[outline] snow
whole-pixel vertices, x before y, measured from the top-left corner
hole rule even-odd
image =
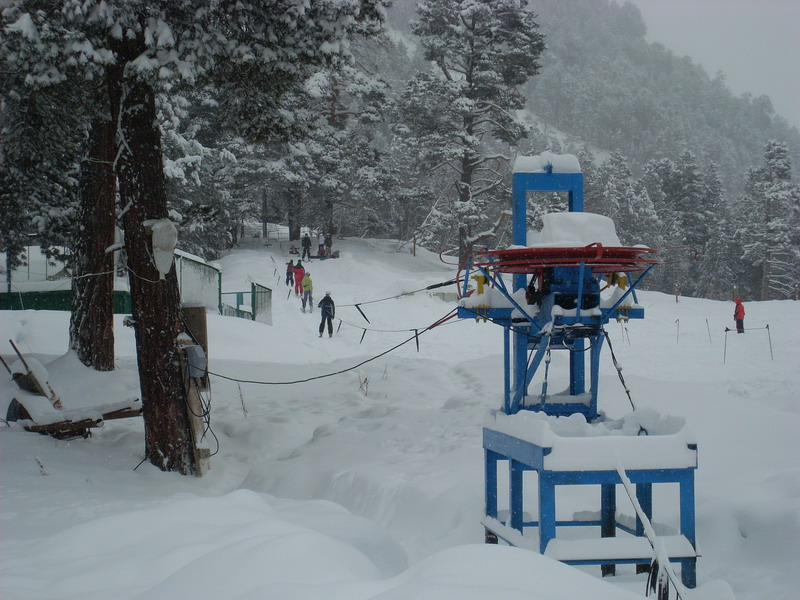
[[[528,231],[528,247],[582,247],[590,244],[599,243],[605,246],[618,247],[622,245],[617,235],[613,220],[606,216],[592,213],[563,212],[545,214],[542,218],[542,227],[541,231],[532,230]]]
[[[425,333],[424,329],[455,307],[419,289],[454,277],[454,270],[418,248],[416,257],[391,240],[333,240],[342,257],[311,264],[317,290],[330,289],[344,323],[331,339],[317,337],[319,313],[303,314],[283,283],[289,243],[246,237],[242,247],[221,258],[224,291],[248,290],[250,279],[272,283],[274,326],[209,314],[209,371],[226,376],[278,384],[342,371],[408,340],[396,350],[342,374],[293,385],[236,384],[211,374],[212,426],[220,447],[202,479],[161,472],[143,460],[144,436],[141,419],[110,420],[87,440],[60,441],[23,431],[19,424],[0,429],[0,595],[5,600],[94,600],[146,598],[437,599],[618,599],[644,597],[644,580],[631,566],[620,566],[616,577],[600,579],[598,567],[573,568],[525,549],[483,545],[483,423],[502,397],[502,329],[491,324],[452,320]],[[697,445],[698,588],[687,595],[690,600],[794,600],[800,581],[800,470],[798,466],[800,417],[800,346],[795,342],[800,301],[747,302],[746,335],[729,334],[733,303],[640,292],[646,319],[607,327],[637,409],[634,415],[606,350],[601,361],[600,406],[616,429],[590,439],[605,443],[643,420],[666,440],[690,430]],[[46,311],[0,311],[0,354],[13,359],[9,338],[41,362],[69,410],[128,400],[137,391],[133,332],[115,315],[116,371],[87,374],[67,351],[69,314]],[[589,425],[574,418],[548,425],[560,444],[584,440]],[[656,533],[669,537],[678,506],[654,497]],[[554,351],[549,376],[551,390],[567,383],[568,355]],[[573,510],[595,510],[578,491],[558,497],[567,518]],[[0,412],[19,391],[9,377],[0,378]],[[418,353],[413,330],[420,330]],[[635,457],[623,453],[625,467]],[[621,502],[619,512],[633,515]]]
[[[23,13],[17,21],[6,26],[6,30],[10,33],[13,32],[18,32],[25,38],[31,41],[37,41],[39,37],[38,32],[29,13]]]
[[[144,221],[144,226],[151,228],[152,232],[153,257],[156,268],[159,272],[160,279],[164,279],[165,275],[171,270],[174,258],[174,253],[177,242],[178,233],[175,224],[168,218]]]
[[[499,411],[492,411],[484,423],[484,427],[551,450],[543,459],[544,468],[556,471],[615,470],[620,457],[625,457],[623,462],[626,469],[648,469],[689,468],[697,466],[697,451],[689,447],[697,443],[693,435],[677,418],[664,417],[651,410],[634,411],[617,420],[589,425],[581,414],[567,417],[553,417],[524,410],[516,415],[507,415]],[[639,435],[640,427],[644,427],[648,435]]]
[[[549,168],[556,173],[582,173],[581,168],[578,160],[576,156],[569,154],[561,155],[546,151],[538,155],[532,156],[518,156],[515,160],[513,170],[514,173],[542,173],[547,172]]]

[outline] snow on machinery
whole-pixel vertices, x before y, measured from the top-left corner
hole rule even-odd
[[[528,547],[569,564],[600,564],[604,575],[614,573],[616,564],[636,564],[637,572],[649,569],[652,561],[680,563],[683,584],[694,588],[696,577],[694,474],[697,464],[697,446],[681,419],[635,410],[621,420],[608,420],[598,408],[598,388],[601,353],[604,343],[611,344],[604,327],[611,320],[644,319],[644,309],[637,303],[636,288],[658,262],[654,248],[621,245],[610,218],[583,212],[583,175],[575,156],[547,154],[516,159],[513,176],[513,247],[473,255],[466,267],[458,317],[490,321],[504,328],[504,386],[502,407],[487,418],[483,432],[486,477],[484,526],[489,544],[501,539],[514,546]],[[652,540],[653,483],[678,487],[679,524],[670,534]],[[544,215],[542,232],[527,232],[527,204],[529,192],[567,192],[569,212]],[[556,487],[600,485],[599,511],[580,511],[565,519],[563,504],[557,516]],[[565,391],[550,393],[550,351],[569,351],[569,381]],[[498,462],[508,462],[507,511],[498,507]],[[617,513],[617,491],[623,501],[627,493],[635,514],[628,518]],[[601,539],[575,538],[576,530],[599,526]],[[536,471],[536,494],[525,494],[528,471]],[[542,390],[533,393],[532,382],[538,372]],[[475,280],[478,288],[469,294],[468,283]],[[557,534],[569,530],[568,540]],[[503,275],[511,277],[510,288]]]

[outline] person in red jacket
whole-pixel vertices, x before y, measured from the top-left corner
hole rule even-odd
[[[734,311],[734,317],[736,324],[737,333],[744,333],[744,324],[745,310],[741,298],[736,298],[735,301],[736,305]]]
[[[301,296],[303,292],[302,280],[305,274],[305,270],[302,264],[301,260],[298,260],[295,266],[294,273],[294,291],[296,296]]]

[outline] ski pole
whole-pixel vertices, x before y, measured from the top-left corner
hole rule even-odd
[[[677,324],[676,335],[676,344],[680,343],[679,342],[680,323],[680,319],[679,318],[674,322]]]
[[[711,335],[709,323],[707,318],[706,317],[707,330],[708,332],[709,342],[712,343],[712,337]]]

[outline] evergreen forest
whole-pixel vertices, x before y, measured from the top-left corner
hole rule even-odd
[[[635,5],[611,0],[398,0],[390,7],[379,1],[341,3],[359,14],[348,31],[308,32],[318,16],[284,0],[286,18],[264,34],[257,2],[129,2],[124,19],[148,25],[121,31],[143,31],[140,45],[96,42],[123,21],[103,2],[4,0],[0,54],[0,245],[12,265],[25,261],[24,248],[32,239],[78,264],[92,230],[98,185],[110,186],[111,216],[122,231],[139,181],[120,167],[119,132],[125,123],[110,116],[135,95],[124,83],[135,78],[152,89],[157,132],[146,144],[156,147],[163,164],[163,187],[170,218],[179,225],[179,248],[212,260],[237,243],[244,221],[287,224],[296,239],[304,226],[334,235],[390,238],[464,256],[477,246],[499,247],[509,242],[510,172],[515,155],[547,152],[576,154],[585,174],[585,209],[613,217],[622,243],[663,248],[664,263],[649,280],[649,288],[708,298],[795,299],[800,275],[800,132],[774,111],[768,97],[733,96],[722,73],[710,75],[688,58],[645,40],[647,29]],[[566,208],[564,197],[531,197],[531,228],[542,214]],[[276,43],[250,43],[255,33]],[[322,15],[337,3],[319,1]],[[103,247],[123,242],[112,234]],[[205,36],[194,37],[200,19]],[[123,83],[108,99],[105,90]]]

